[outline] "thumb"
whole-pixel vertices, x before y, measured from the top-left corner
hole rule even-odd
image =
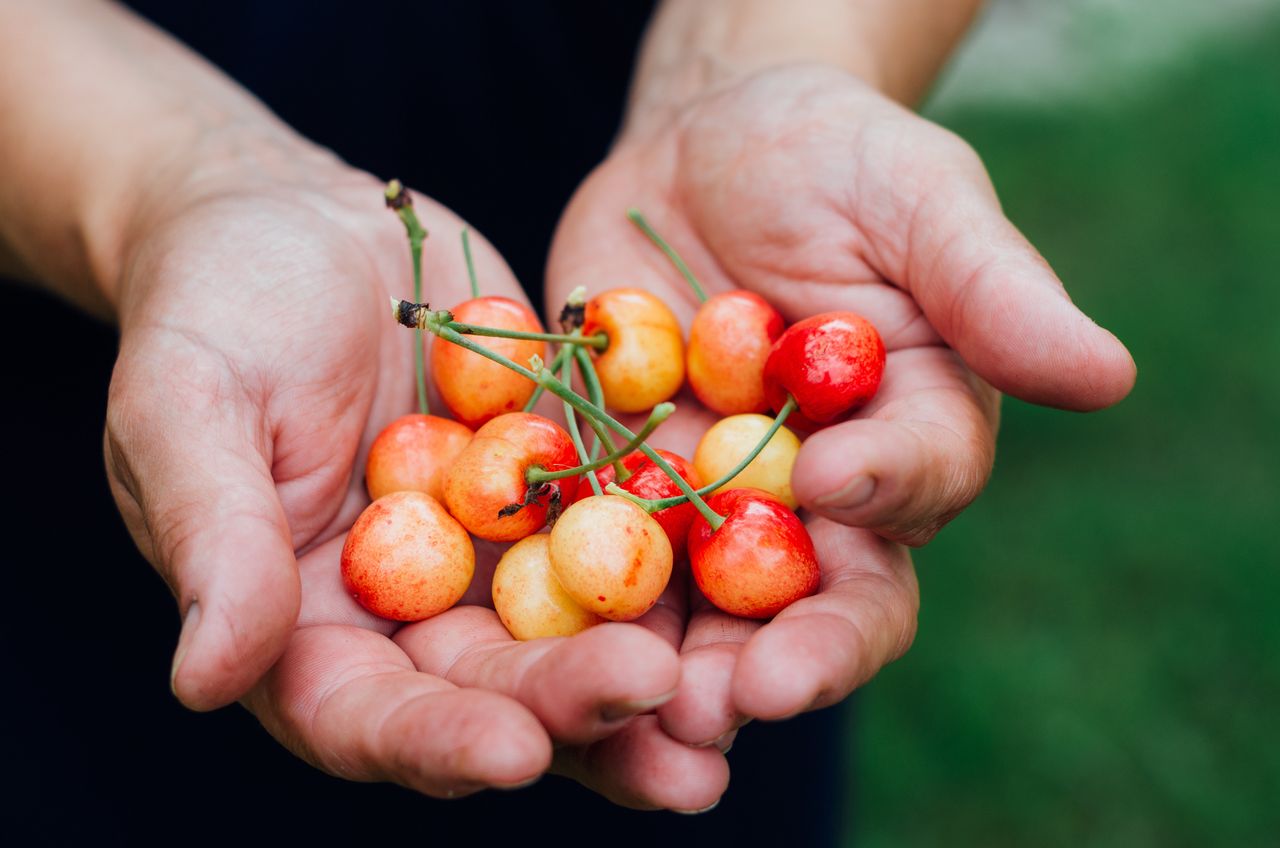
[[[1133,386],[1137,370],[1128,351],[1115,336],[1098,326],[1074,305],[1049,265],[1004,215],[985,172],[973,151],[959,142],[959,167],[947,169],[939,187],[918,197],[901,259],[899,280],[905,285],[943,339],[982,377],[1002,391],[1035,403],[1080,411],[1104,408],[1123,399]]]
[[[262,448],[261,416],[246,398],[235,397],[234,380],[219,381],[216,367],[164,367],[162,375],[145,366],[131,367],[123,354],[111,384],[105,440],[106,463],[112,490],[134,540],[177,597],[183,624],[173,662],[171,685],[176,696],[189,708],[207,711],[240,698],[279,658],[295,625],[300,602],[300,587],[290,534]]]

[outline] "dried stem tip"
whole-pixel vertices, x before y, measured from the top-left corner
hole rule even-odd
[[[387,207],[394,210],[399,210],[403,208],[412,206],[412,200],[410,194],[398,179],[392,179],[387,185],[384,194]]]
[[[393,316],[397,323],[410,328],[422,328],[425,322],[426,317],[431,314],[429,304],[420,304],[402,300],[392,297],[391,302]]]

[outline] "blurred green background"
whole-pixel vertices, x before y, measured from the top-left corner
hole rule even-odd
[[[1130,345],[1140,368],[1136,391],[1119,408],[1088,416],[1039,409],[1007,399],[995,474],[987,493],[916,559],[923,587],[919,637],[910,653],[863,690],[852,765],[857,792],[850,836],[864,846],[959,845],[1278,845],[1280,836],[1280,9],[1275,2],[1028,2],[996,3],[925,111],[969,140],[986,160],[1008,213],[1058,270],[1078,304]]]

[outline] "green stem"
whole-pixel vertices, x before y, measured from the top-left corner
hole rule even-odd
[[[588,463],[588,454],[578,426],[575,412],[571,405],[566,402],[563,407],[567,426],[580,462]],[[594,473],[588,476],[594,495],[599,496],[603,494],[599,482]],[[562,365],[562,376],[566,379],[571,379],[572,369],[572,359],[566,358]],[[526,479],[531,483],[535,482],[527,474]],[[542,470],[534,468],[529,473]]]
[[[589,399],[601,409],[605,408],[604,392],[590,355],[584,348],[574,348],[573,354],[578,364]],[[595,450],[603,445],[610,454],[616,452],[616,446],[605,427],[593,421],[593,427],[596,431],[597,440],[593,448],[593,459]],[[620,460],[615,463],[615,480],[619,483],[625,482],[632,475]]]
[[[538,468],[530,468],[526,475],[527,482],[531,484],[555,480],[582,474],[588,474],[624,458],[637,450],[640,446],[675,410],[675,405],[668,401],[655,406],[644,426],[625,446],[602,458],[588,462],[576,468],[553,471],[548,471]],[[569,378],[567,367],[561,377],[561,382]],[[572,414],[572,409],[566,409],[566,417]]]
[[[512,330],[504,328],[496,328],[450,321],[449,326],[456,331],[465,335],[539,341],[580,346],[589,346],[603,351],[608,345],[608,336],[602,333],[587,337],[579,335],[570,335]]]
[[[717,480],[698,489],[697,493],[701,496],[709,495],[727,484],[740,473],[760,454],[796,407],[795,398],[789,395],[787,401],[779,411],[770,428],[753,449],[733,468]],[[654,512],[686,503],[689,499],[685,495],[653,500],[642,499],[647,510]]]
[[[567,357],[571,356],[572,346],[562,346],[556,355],[549,367],[553,372],[561,368]],[[527,413],[532,411],[541,397],[545,390],[542,386],[538,385],[528,401],[525,405],[522,411]]]
[[[651,226],[639,210],[632,208],[627,210],[627,218],[660,249],[664,252],[692,289],[700,302],[705,303],[708,299],[707,294],[691,270],[679,255]]]
[[[405,227],[409,239],[413,269],[414,285],[414,302],[422,302],[422,245],[429,232],[421,225],[412,206],[411,196],[398,180],[391,180],[386,189],[385,196],[388,207],[395,211]],[[420,413],[426,415],[430,413],[429,403],[426,388],[423,336],[421,328],[416,328],[415,333],[415,376],[417,397]]]
[[[560,397],[590,419],[597,420],[628,440],[635,439],[635,434],[611,416],[605,411],[579,396],[558,380],[544,368],[536,377],[539,383],[545,385],[547,390]],[[710,524],[713,530],[717,529],[724,523],[724,518],[713,511],[685,479],[674,470],[667,460],[642,441],[637,448],[668,475],[680,490]]]
[[[475,299],[480,297],[480,291],[470,246],[469,233],[469,228],[464,227],[461,234],[461,238],[471,290],[472,298]]]

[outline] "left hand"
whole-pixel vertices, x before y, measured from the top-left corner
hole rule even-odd
[[[664,256],[625,220],[624,210],[637,206],[682,255],[711,295],[740,285],[771,300],[789,322],[827,310],[855,310],[876,324],[889,350],[885,376],[877,398],[851,421],[821,431],[806,440],[793,473],[793,490],[810,515],[809,524],[824,572],[820,594],[797,602],[764,627],[719,613],[697,597],[684,639],[681,693],[658,712],[669,734],[689,744],[709,743],[750,717],[779,718],[838,701],[907,648],[914,633],[919,590],[905,545],[922,545],[980,493],[992,468],[1000,389],[1033,402],[1079,410],[1100,409],[1125,397],[1134,379],[1134,364],[1122,344],[1074,307],[1051,269],[1003,214],[979,158],[962,140],[900,107],[850,74],[819,66],[778,67],[718,87],[661,116],[633,117],[615,149],[576,193],[559,224],[547,271],[549,312],[555,313],[569,290],[583,284],[592,293],[623,285],[646,288],[667,302],[687,328],[698,302]],[[657,443],[688,455],[714,416],[686,392],[679,413],[658,431]]]

